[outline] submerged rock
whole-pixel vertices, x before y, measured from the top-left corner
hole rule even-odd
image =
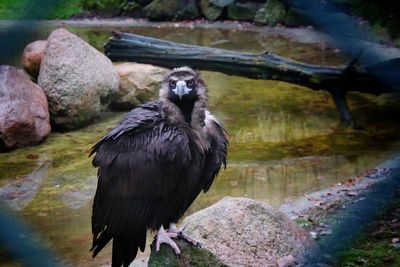
[[[159,0],[155,0],[148,4],[144,9],[146,15],[150,20],[154,20],[158,21],[163,20],[171,20],[173,21],[189,19],[196,19],[199,15],[196,2],[195,0],[171,0],[167,1]]]
[[[224,265],[231,266],[276,266],[278,259],[291,255],[298,260],[313,243],[308,232],[303,229],[294,223],[285,215],[262,202],[244,198],[238,198],[226,197],[217,203],[207,208],[192,214],[183,221],[182,226],[185,232],[201,242],[203,248],[216,256]],[[189,248],[181,247],[182,255],[176,261],[180,264],[170,265],[173,266],[192,266],[190,265],[181,265],[181,258],[192,258],[192,252],[199,249],[191,247]],[[169,261],[173,261],[173,251],[169,248],[165,248],[170,254],[159,256],[155,253],[151,254],[150,263],[153,257],[160,257],[166,259],[165,264]],[[163,262],[159,258],[158,263]],[[182,245],[181,241],[178,245]]]
[[[110,107],[115,110],[129,110],[141,103],[157,98],[158,94],[158,90],[162,81],[168,70],[164,68],[154,66],[146,64],[132,63],[123,63],[115,65],[115,66],[120,77],[119,89],[114,96]]]
[[[267,0],[264,6],[260,9],[257,12],[254,19],[254,22],[259,25],[265,25],[274,26],[279,23],[283,23],[285,22],[286,14],[286,9],[284,4],[279,0]]]
[[[25,71],[29,74],[36,80],[38,76],[40,68],[41,61],[43,56],[43,53],[47,44],[47,41],[43,40],[37,40],[27,45],[24,50],[22,56],[21,63]]]
[[[119,79],[117,72],[110,60],[94,48],[78,37],[64,29],[57,29],[51,33],[48,39],[48,44],[44,52],[38,80],[38,84],[42,87],[46,94],[49,102],[49,107],[52,123],[58,130],[70,130],[78,128],[87,124],[100,115],[101,110],[110,104],[112,94],[118,89]]]
[[[4,65],[0,67],[0,151],[14,148],[18,148],[38,143],[44,139],[51,131],[49,116],[47,99],[42,89],[31,81],[23,71],[11,66]]]

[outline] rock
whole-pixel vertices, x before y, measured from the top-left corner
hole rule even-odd
[[[286,11],[284,4],[279,0],[267,0],[265,4],[262,8],[258,10],[255,16],[254,21],[257,25],[265,25],[274,26],[279,23],[285,23]]]
[[[47,41],[43,40],[39,40],[31,43],[26,46],[23,52],[21,63],[26,72],[29,74],[36,80],[38,76],[41,62],[44,50],[47,44]]]
[[[235,2],[235,0],[210,0],[210,3],[214,4],[216,6],[221,7],[225,7]]]
[[[158,94],[158,90],[163,79],[168,72],[167,69],[146,64],[132,63],[124,63],[115,65],[120,78],[119,89],[114,96],[110,107],[115,110],[129,110],[141,103],[157,98]]]
[[[2,65],[0,68],[0,151],[32,145],[42,141],[51,131],[49,116],[47,99],[42,89],[31,81],[23,71],[11,66]]]
[[[227,9],[227,17],[230,19],[234,20],[249,21],[253,21],[255,17],[256,12],[261,8],[262,8],[263,4],[255,2],[235,2],[237,3],[230,4]]]
[[[284,214],[275,210],[265,203],[245,198],[239,198],[225,197],[217,203],[207,208],[197,212],[189,216],[183,221],[182,226],[185,232],[201,242],[203,248],[215,255],[224,264],[230,266],[276,266],[278,259],[292,255],[296,260],[300,258],[307,249],[314,244],[310,238],[308,232],[303,229],[294,223]],[[182,254],[181,257],[189,258],[194,255],[185,255],[192,253],[193,245],[190,250],[181,247]],[[169,254],[173,254],[172,250],[168,248]],[[163,257],[170,260],[172,256]]]
[[[172,0],[168,1],[158,0],[154,0],[148,5],[143,9],[147,17],[151,20],[161,21],[162,20],[170,20],[175,21],[189,19],[196,19],[199,15],[196,2],[195,0]]]
[[[201,0],[200,5],[200,9],[203,15],[209,20],[213,21],[219,18],[221,15],[223,11],[223,7],[218,6],[214,4],[209,0]]]
[[[38,84],[42,87],[48,97],[51,121],[55,128],[59,130],[70,130],[78,128],[87,124],[100,115],[100,111],[106,107],[111,101],[112,94],[118,90],[119,80],[118,74],[111,61],[97,50],[75,35],[64,29],[57,29],[51,33],[48,39],[48,44],[44,52],[38,80]]]

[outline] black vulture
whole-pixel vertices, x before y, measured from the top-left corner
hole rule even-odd
[[[171,238],[182,237],[195,244],[199,245],[195,240],[178,230],[175,223],[180,219],[201,191],[207,192],[222,165],[226,166],[228,140],[225,130],[210,113],[207,109],[207,89],[204,82],[195,71],[188,67],[174,68],[162,82],[158,100],[142,104],[125,115],[122,121],[92,148],[91,154],[96,153],[92,165],[98,168],[98,182],[93,204],[92,222],[93,244],[93,258],[113,238],[112,259],[112,267],[129,266],[136,256],[139,247],[142,252],[145,248],[147,229],[157,230],[156,250],[163,243],[170,245],[176,253],[180,253],[179,248]]]

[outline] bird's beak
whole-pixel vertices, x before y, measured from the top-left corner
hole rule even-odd
[[[180,100],[181,100],[183,95],[188,94],[193,89],[188,88],[185,81],[178,81],[176,84],[176,85],[175,89],[171,90],[177,95],[178,95]]]

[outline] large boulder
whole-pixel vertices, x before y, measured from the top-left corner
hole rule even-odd
[[[264,6],[258,10],[255,16],[254,21],[257,25],[265,25],[274,26],[279,23],[283,23],[285,22],[286,14],[286,10],[285,6],[282,2],[281,0],[267,0]]]
[[[43,140],[51,131],[49,116],[47,99],[42,89],[31,81],[23,71],[11,66],[2,65],[0,68],[0,151],[8,150],[13,148],[17,148],[35,144]]]
[[[115,66],[119,75],[119,89],[114,96],[110,107],[115,110],[130,110],[139,104],[158,97],[158,91],[162,81],[168,72],[167,69],[146,64],[132,63],[123,63],[115,65]]]
[[[237,2],[230,4],[227,9],[227,16],[228,18],[233,20],[248,21],[253,21],[255,17],[256,12],[261,8],[263,7],[263,3],[251,2]]]
[[[199,15],[196,2],[195,0],[171,0],[167,1],[161,0],[155,0],[148,4],[144,9],[146,16],[151,20],[161,21],[164,20],[170,20],[175,21],[189,19],[196,19]]]
[[[64,29],[57,29],[50,34],[47,46],[44,52],[38,80],[38,84],[42,87],[46,94],[48,99],[52,125],[59,130],[70,130],[78,128],[87,124],[100,115],[101,110],[107,106],[111,101],[112,95],[118,90],[119,80],[118,74],[111,61],[101,53],[78,37]]]
[[[21,63],[25,71],[29,74],[36,80],[38,76],[41,62],[44,50],[47,44],[47,41],[43,40],[37,40],[27,45],[24,50],[22,56]]]
[[[217,257],[224,264],[230,266],[277,266],[277,260],[287,257],[294,257],[297,261],[301,261],[302,255],[314,244],[309,235],[309,233],[294,223],[284,214],[275,210],[265,203],[245,198],[238,198],[226,197],[217,203],[207,208],[193,214],[189,216],[183,221],[182,226],[185,232],[201,242],[203,248],[207,250]],[[163,261],[159,257],[165,258],[167,261],[171,261],[173,253],[169,247],[170,256],[163,254],[152,253],[149,261],[159,263]],[[188,250],[183,247],[181,258],[191,259],[201,254],[195,249]],[[209,258],[209,255],[205,254],[203,256]],[[194,254],[188,256],[187,253]]]

